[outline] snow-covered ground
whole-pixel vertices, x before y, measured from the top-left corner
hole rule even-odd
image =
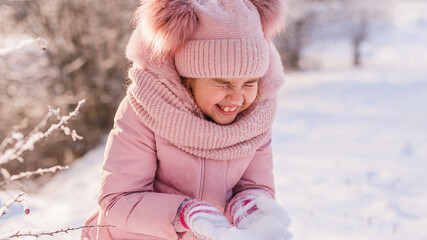
[[[329,43],[312,47],[305,54],[325,64],[328,69],[287,74],[287,83],[281,90],[278,115],[273,128],[273,148],[275,160],[277,199],[288,212],[293,221],[291,229],[296,240],[407,240],[427,240],[427,173],[427,117],[427,14],[427,2],[414,0],[401,2],[392,26],[380,36],[374,37],[364,49],[365,65],[357,70],[341,64],[339,68],[333,68],[335,62],[351,62],[344,53],[345,43]],[[19,229],[57,230],[61,228],[80,226],[96,205],[104,144],[102,144],[71,166],[70,170],[57,175],[35,195],[27,197],[31,211],[30,215],[21,214],[18,207],[12,208],[10,213],[3,218],[0,224],[0,235]],[[69,233],[39,239],[78,239],[79,232],[73,231]],[[322,55],[318,55],[316,49],[322,49]]]
[[[289,212],[293,220],[292,229],[297,239],[358,239],[396,239],[427,240],[427,234],[427,146],[427,67],[423,75],[406,72],[407,82],[401,80],[405,73],[398,69],[389,69],[387,75],[377,70],[365,69],[307,73],[290,75],[280,101],[280,110],[274,129],[275,174],[279,200]]]
[[[18,230],[22,233],[29,232],[37,233],[42,232],[49,232],[72,227],[77,227],[82,226],[85,219],[95,208],[97,204],[97,197],[101,174],[101,166],[103,157],[104,143],[90,151],[83,157],[74,163],[68,170],[56,175],[50,182],[45,185],[35,194],[30,196],[24,195],[31,212],[28,216],[22,213],[22,208],[16,204],[11,208],[9,213],[5,215],[0,223],[0,239],[4,236],[9,236]],[[69,234],[59,234],[54,237],[40,237],[39,239],[72,240],[79,239],[79,231],[70,231]],[[33,237],[19,239],[35,239]],[[4,195],[0,197],[4,200]]]

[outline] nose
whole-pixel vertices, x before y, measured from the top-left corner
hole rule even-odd
[[[244,98],[241,89],[237,88],[234,89],[233,88],[229,94],[228,95],[228,99],[226,100],[230,101],[230,103],[237,105],[242,105],[244,101]]]

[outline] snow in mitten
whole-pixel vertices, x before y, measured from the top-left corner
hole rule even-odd
[[[232,226],[219,210],[210,204],[204,201],[196,200],[191,200],[183,203],[183,208],[179,211],[179,215],[182,226],[191,231],[196,235],[201,238],[212,240],[248,240],[253,239],[240,230]]]
[[[293,237],[287,229],[290,224],[290,220],[285,211],[279,206],[275,200],[259,197],[252,195],[243,195],[234,199],[230,204],[230,217],[236,227],[245,231],[256,239],[269,240],[287,240]]]

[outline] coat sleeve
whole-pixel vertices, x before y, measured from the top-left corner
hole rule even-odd
[[[155,141],[153,132],[146,127],[138,118],[129,103],[129,101],[126,96],[118,108],[114,121],[114,126],[110,133],[108,138],[104,155],[104,161],[99,202],[99,204],[105,214],[104,218],[109,223],[117,227],[126,231],[154,236],[166,239],[178,239],[177,234],[173,226],[173,222],[180,204],[185,200],[185,196],[181,196],[154,192],[153,184],[157,167],[157,159]]]
[[[241,178],[238,182],[233,189],[233,197],[229,203],[230,206],[233,200],[242,195],[252,195],[265,197],[274,199],[275,197],[274,181],[273,172],[273,158],[271,146],[271,137],[266,143],[257,150],[255,154]]]

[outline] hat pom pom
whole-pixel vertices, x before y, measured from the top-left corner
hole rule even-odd
[[[198,19],[193,5],[190,0],[141,0],[140,5],[134,14],[133,24],[140,29],[141,38],[145,46],[150,49],[152,57],[157,58],[161,58],[168,54],[176,52],[179,48],[183,46],[186,41],[194,32],[196,28]]]
[[[286,24],[285,17],[285,10],[286,6],[285,5],[284,0],[249,0],[257,9],[259,13],[264,33],[267,39],[271,39],[275,35],[279,33],[284,29]]]

